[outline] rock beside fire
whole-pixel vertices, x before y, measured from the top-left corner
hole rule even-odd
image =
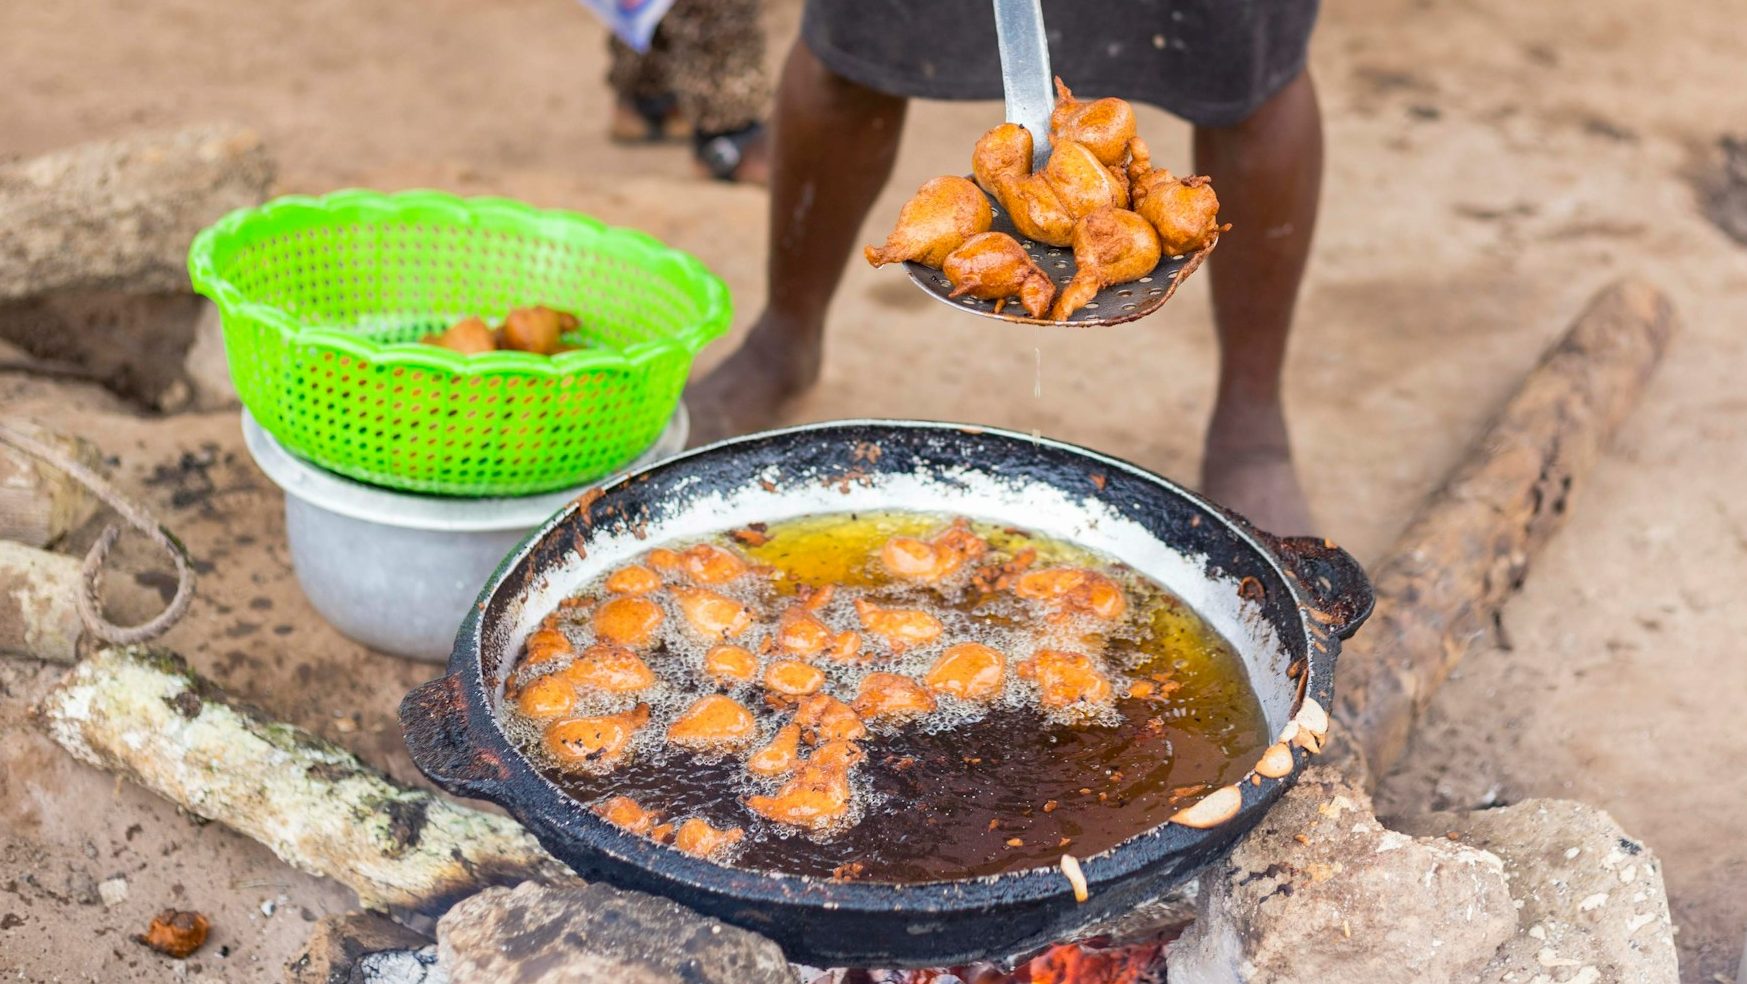
[[[579,981],[612,981],[616,984],[796,984],[788,963],[775,942],[702,916],[668,900],[600,885],[550,887],[526,882],[514,889],[490,888],[456,905],[438,922],[439,964],[450,980],[479,984],[556,984]]]
[[[1449,836],[1502,857],[1513,897],[1518,901],[1521,932],[1502,947],[1478,979],[1484,984],[1527,984],[1536,981],[1594,984],[1624,980],[1640,984],[1673,984],[1679,980],[1675,947],[1660,863],[1647,848],[1627,834],[1605,811],[1580,803],[1556,800],[1528,800],[1508,807],[1474,812],[1431,814],[1392,824],[1409,833]]]
[[[1368,984],[1470,984],[1517,929],[1517,916],[1506,882],[1503,862],[1493,854],[1441,837],[1420,839],[1384,828],[1373,815],[1369,797],[1327,768],[1312,768],[1235,850],[1227,863],[1202,876],[1197,921],[1169,954],[1171,984],[1205,984],[1364,981]]]
[[[288,964],[286,984],[446,984],[447,978],[437,966],[433,941],[384,917],[366,913],[324,917],[317,923],[304,952]]]

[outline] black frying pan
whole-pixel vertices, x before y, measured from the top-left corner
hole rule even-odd
[[[1307,755],[1295,746],[1289,774],[1235,785],[1241,803],[1230,818],[1206,829],[1165,822],[1081,863],[1091,894],[1079,904],[1065,876],[1053,867],[960,881],[908,884],[848,882],[745,871],[688,856],[609,825],[544,778],[504,735],[496,719],[506,680],[527,633],[574,588],[662,540],[822,512],[906,508],[963,515],[1019,526],[1109,553],[1179,594],[1238,647],[1273,732],[1294,728],[1306,700],[1330,708],[1338,644],[1368,616],[1373,598],[1363,573],[1351,556],[1319,539],[1270,537],[1190,492],[1133,465],[1073,446],[1004,431],[937,423],[860,421],[822,424],[748,436],[699,449],[623,478],[563,509],[504,561],[461,627],[446,676],[411,691],[400,710],[413,760],[439,787],[503,805],[552,853],[585,877],[661,895],[773,938],[796,960],[818,966],[937,966],[1016,955],[1074,935],[1163,892],[1222,855],[1287,789]]]

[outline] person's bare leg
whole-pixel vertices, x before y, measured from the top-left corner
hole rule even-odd
[[[863,87],[832,73],[799,41],[789,54],[779,83],[772,122],[771,188],[766,306],[737,352],[687,391],[686,400],[692,415],[693,444],[772,426],[778,421],[784,402],[811,387],[820,372],[825,314],[854,248],[862,222],[892,172],[907,100]]]
[[[1221,218],[1233,225],[1209,261],[1212,295],[1221,354],[1217,395],[1205,442],[1201,491],[1271,532],[1286,535],[1308,534],[1315,528],[1293,462],[1281,395],[1282,370],[1294,309],[1314,229],[1320,192],[1323,149],[1320,114],[1309,72],[1302,73],[1243,123],[1227,128],[1196,128],[1194,145],[1197,170],[1211,175],[1221,200]]]

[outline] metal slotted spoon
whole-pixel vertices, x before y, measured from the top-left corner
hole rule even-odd
[[[1184,256],[1165,256],[1152,272],[1136,281],[1106,287],[1065,321],[1031,318],[1015,297],[1007,299],[997,313],[997,302],[967,297],[951,298],[952,285],[943,272],[912,261],[903,264],[913,282],[936,299],[959,310],[1009,322],[1084,327],[1121,324],[1141,318],[1162,306],[1217,245],[1217,236],[1201,250]],[[1040,0],[993,0],[1005,98],[1005,120],[1024,126],[1033,136],[1033,170],[1043,167],[1050,154],[1049,126],[1055,99]],[[1061,289],[1078,270],[1071,249],[1030,241],[1016,230],[1009,215],[992,196],[988,196],[993,215],[991,230],[1012,236]]]

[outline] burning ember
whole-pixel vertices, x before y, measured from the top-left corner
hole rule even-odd
[[[1057,944],[1009,973],[986,962],[949,968],[900,971],[840,971],[815,980],[812,984],[1162,984],[1166,981],[1165,951],[1168,940],[1156,940],[1145,943],[1118,947],[1105,946],[1095,942]]]

